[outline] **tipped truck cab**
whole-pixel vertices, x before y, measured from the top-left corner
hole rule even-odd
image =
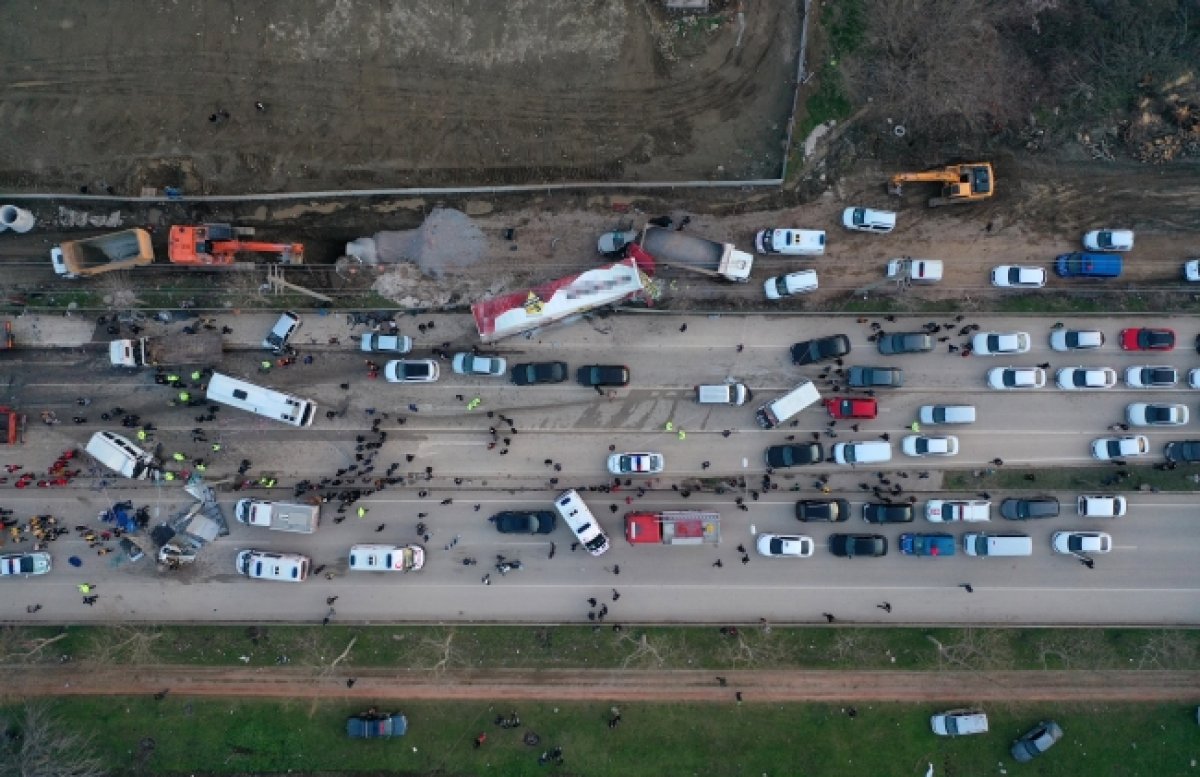
[[[784,395],[760,407],[756,412],[756,419],[760,427],[768,429],[776,427],[786,422],[806,408],[820,400],[820,395],[812,381],[806,381]]]

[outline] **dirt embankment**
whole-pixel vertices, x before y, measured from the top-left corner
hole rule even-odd
[[[897,671],[722,671],[720,676],[708,671],[530,670],[493,670],[434,672],[363,669],[230,668],[177,666],[99,667],[65,666],[7,666],[3,695],[13,700],[45,696],[154,694],[168,688],[172,694],[221,697],[476,700],[504,698],[512,700],[728,701],[738,690],[748,702],[927,701],[1194,701],[1200,682],[1200,671],[1017,671],[923,672]]]

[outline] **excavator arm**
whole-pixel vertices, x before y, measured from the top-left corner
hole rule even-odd
[[[902,192],[903,184],[909,182],[929,182],[942,184],[941,195],[930,199],[928,204],[933,208],[942,205],[975,202],[991,197],[994,192],[994,173],[990,163],[970,163],[950,166],[938,170],[910,173],[899,173],[892,176],[889,181],[889,191],[898,197]]]

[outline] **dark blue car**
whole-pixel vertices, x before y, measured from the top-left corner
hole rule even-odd
[[[1056,272],[1060,277],[1103,278],[1115,278],[1121,275],[1123,264],[1122,256],[1114,254],[1083,252],[1074,252],[1058,256],[1055,265]]]
[[[346,728],[349,737],[366,739],[377,738],[386,738],[402,736],[407,732],[407,721],[404,715],[397,713],[379,713],[372,710],[362,714],[348,718]]]

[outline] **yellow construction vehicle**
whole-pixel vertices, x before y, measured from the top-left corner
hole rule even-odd
[[[937,207],[943,205],[977,202],[991,197],[994,192],[994,175],[992,165],[986,162],[952,165],[941,169],[915,173],[897,173],[890,178],[889,192],[895,195],[902,194],[902,185],[907,182],[933,182],[942,184],[941,196],[930,198],[929,207]]]

